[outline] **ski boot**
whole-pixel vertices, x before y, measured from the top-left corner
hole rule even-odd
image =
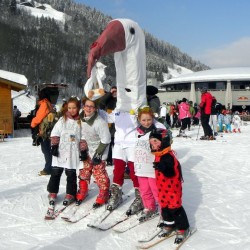
[[[98,195],[96,199],[96,201],[93,205],[93,208],[97,208],[101,206],[107,202],[109,198],[109,190],[100,190]]]
[[[209,136],[204,136],[206,135],[202,136],[201,135],[200,140],[208,140]]]
[[[162,229],[162,231],[159,235],[159,237],[168,237],[170,235],[176,230],[175,225],[176,224],[169,224],[165,221],[162,221],[156,226]]]
[[[216,140],[216,138],[215,137],[211,135],[212,136],[209,136],[208,140]]]
[[[54,205],[55,203],[55,201],[57,197],[57,193],[49,193],[48,197],[49,201],[49,205]]]
[[[120,204],[121,204],[123,199],[122,198],[122,191],[121,187],[117,184],[113,183],[111,186],[110,191],[110,198],[107,205],[107,210],[111,211],[118,207],[119,205]]]
[[[177,230],[176,233],[176,237],[174,243],[175,244],[179,245],[190,233],[190,229],[189,228],[186,230]]]
[[[176,136],[179,137],[187,137],[187,135],[186,135],[184,130],[180,130],[178,135]]]
[[[158,215],[159,215],[158,209],[154,210],[144,209],[141,214],[138,220],[141,222],[145,221]]]
[[[139,212],[144,209],[142,201],[138,188],[135,188],[135,199],[132,203],[129,208],[126,212],[126,215],[129,216],[135,214]]]
[[[79,189],[76,195],[76,204],[78,207],[87,196],[88,194],[88,184],[86,180],[80,180],[79,183]]]
[[[70,194],[66,194],[66,195],[64,199],[63,204],[64,206],[68,206],[69,205],[75,201],[75,197],[74,196]]]

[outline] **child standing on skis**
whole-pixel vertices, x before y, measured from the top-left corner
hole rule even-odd
[[[106,169],[106,165],[105,161],[107,158],[108,152],[108,148],[111,138],[109,130],[108,123],[102,119],[97,110],[96,102],[88,99],[83,99],[83,111],[80,115],[81,123],[81,138],[87,141],[89,157],[84,163],[82,167],[79,171],[79,190],[76,197],[77,199],[77,203],[80,204],[84,200],[88,193],[88,187],[92,173],[99,188],[99,193],[93,206],[95,208],[99,207],[107,202],[109,197],[109,191],[110,181]]]
[[[189,232],[189,224],[187,216],[185,211],[182,205],[182,177],[181,166],[174,153],[171,149],[169,136],[166,136],[166,130],[161,130],[157,129],[152,131],[149,136],[149,140],[152,152],[155,156],[156,181],[158,192],[159,204],[161,208],[161,214],[163,221],[159,226],[163,228],[163,235],[166,236],[170,234],[174,231],[176,231],[176,235],[175,244],[179,244],[188,236]]]
[[[144,209],[139,219],[141,221],[145,220],[158,214],[158,192],[156,184],[155,173],[153,166],[154,157],[151,152],[150,148],[149,139],[149,135],[152,130],[157,128],[161,128],[165,129],[164,125],[158,122],[154,122],[154,114],[152,110],[147,106],[140,108],[138,114],[138,120],[140,124],[137,129],[137,140],[135,146],[135,159],[134,163],[135,169],[135,174],[138,178],[140,194],[143,202]]]
[[[84,150],[87,146],[85,141],[80,141],[80,119],[79,115],[80,105],[80,101],[75,97],[71,97],[68,101],[65,108],[66,112],[62,116],[55,125],[51,133],[51,151],[53,156],[52,161],[52,170],[50,179],[48,184],[47,189],[49,193],[49,197],[50,201],[56,199],[57,194],[59,190],[60,181],[64,168],[67,178],[66,191],[66,195],[63,204],[68,205],[74,201],[77,189],[76,174],[76,170],[79,164],[79,149]]]

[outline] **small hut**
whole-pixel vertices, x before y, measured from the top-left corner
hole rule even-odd
[[[12,103],[11,90],[19,91],[24,90],[27,86],[28,82],[26,77],[23,75],[18,74],[11,72],[0,70],[0,128],[1,134],[8,135],[13,135],[14,130],[13,123],[13,107]]]

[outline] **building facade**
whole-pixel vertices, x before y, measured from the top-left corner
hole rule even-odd
[[[174,102],[183,98],[183,96],[194,103],[199,103],[201,95],[200,89],[205,87],[217,100],[219,102],[227,108],[235,110],[246,110],[250,111],[250,67],[242,67],[240,68],[230,68],[207,70],[188,74],[168,80],[161,84],[161,89],[165,89],[161,93],[160,91],[158,95],[162,103],[163,102]]]

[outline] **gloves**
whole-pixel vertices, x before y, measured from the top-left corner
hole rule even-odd
[[[82,150],[84,151],[80,151],[80,161],[86,161],[88,158],[88,151],[86,150]]]
[[[92,159],[92,163],[95,167],[95,165],[99,165],[101,163],[102,159],[102,155],[97,153],[95,153]]]
[[[38,134],[35,138],[35,135],[32,143],[33,146],[39,146],[43,140]]]
[[[96,153],[100,155],[102,155],[104,152],[107,146],[109,146],[109,144],[105,144],[100,142],[100,145],[99,143],[97,150],[96,148]]]
[[[53,156],[58,157],[59,156],[59,152],[58,151],[59,145],[58,144],[56,145],[52,145],[51,148],[51,152]]]

